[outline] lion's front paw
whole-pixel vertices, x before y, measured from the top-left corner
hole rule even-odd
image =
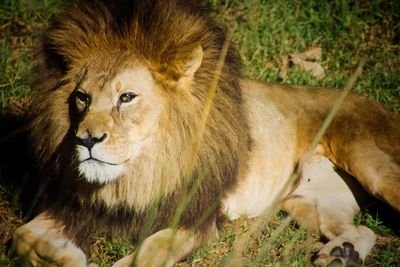
[[[349,242],[345,242],[340,246],[336,246],[331,249],[329,254],[322,253],[318,254],[317,258],[314,263],[318,266],[325,266],[334,267],[338,266],[355,267],[363,266],[363,263],[358,252],[354,249],[354,245]]]
[[[34,266],[40,266],[44,265],[70,267],[87,267],[87,260],[84,252],[73,244],[69,240],[52,238],[53,237],[42,233],[37,235],[35,231],[31,231],[26,225],[19,228],[14,232],[13,243],[15,249],[21,260],[28,262]],[[88,266],[93,267],[98,265],[92,264]]]

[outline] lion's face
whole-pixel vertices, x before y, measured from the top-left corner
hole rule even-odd
[[[134,67],[127,67],[111,75],[104,73],[97,73],[87,69],[85,77],[73,94],[73,103],[81,117],[76,129],[76,139],[75,154],[80,175],[89,182],[101,184],[111,182],[128,171],[128,167],[151,145],[163,107],[163,99],[155,81],[147,67],[141,64],[135,64]]]

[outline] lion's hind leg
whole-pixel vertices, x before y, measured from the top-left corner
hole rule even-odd
[[[314,232],[326,237],[329,241],[322,247],[317,256],[315,263],[320,266],[325,266],[329,264],[343,266],[361,266],[363,262],[375,243],[375,235],[372,230],[364,226],[356,226],[352,223],[354,215],[359,212],[359,208],[353,194],[341,178],[335,171],[334,166],[326,157],[316,154],[309,160],[302,165],[302,172],[299,184],[296,188],[284,201],[283,206],[299,224]]]
[[[324,266],[331,264],[334,266],[362,266],[363,262],[375,243],[376,237],[372,230],[362,225],[358,226],[348,224],[343,232],[333,238],[320,249],[314,262],[318,266]]]
[[[376,197],[383,200],[394,208],[400,214],[400,148],[398,145],[396,150],[395,143],[393,148],[388,148],[383,146],[379,147],[375,142],[366,140],[364,141],[356,142],[349,147],[347,152],[340,156],[338,162],[341,167],[355,177],[364,188],[370,193]]]
[[[364,98],[352,96],[352,100],[348,102],[338,114],[331,124],[321,142],[324,148],[326,155],[340,168],[357,179],[364,189],[374,196],[384,201],[390,205],[400,213],[400,115],[388,111],[376,103],[368,100]]]

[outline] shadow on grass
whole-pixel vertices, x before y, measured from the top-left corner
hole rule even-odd
[[[14,116],[0,115],[0,184],[11,192],[12,192],[12,197],[16,204],[18,204],[26,217],[30,217],[36,203],[32,202],[33,197],[37,191],[38,184],[37,179],[34,174],[35,165],[33,159],[29,146],[27,126],[28,124],[28,119],[25,115],[20,117]]]
[[[35,168],[32,154],[29,150],[29,146],[27,126],[28,122],[27,116],[17,116],[9,115],[5,113],[0,113],[0,238],[0,254],[2,261],[7,259],[12,260],[11,241],[13,231],[26,219],[31,218],[34,214],[35,208],[37,204],[39,183],[35,174]]]
[[[392,230],[396,235],[400,236],[400,214],[393,208],[381,200],[373,197],[361,186],[355,178],[345,172],[340,170],[336,170],[353,193],[355,197],[357,202],[361,209],[361,211],[365,212],[370,215],[370,219],[366,218],[361,219],[361,223],[366,225],[370,228],[377,234],[389,234],[386,232]]]

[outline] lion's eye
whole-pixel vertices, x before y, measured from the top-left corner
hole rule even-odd
[[[122,103],[127,103],[133,100],[137,95],[131,92],[129,92],[121,94],[118,101],[118,105],[120,105]]]
[[[90,100],[90,96],[87,94],[81,91],[76,91],[75,94],[75,96],[77,100],[82,102],[84,103],[88,103]]]

